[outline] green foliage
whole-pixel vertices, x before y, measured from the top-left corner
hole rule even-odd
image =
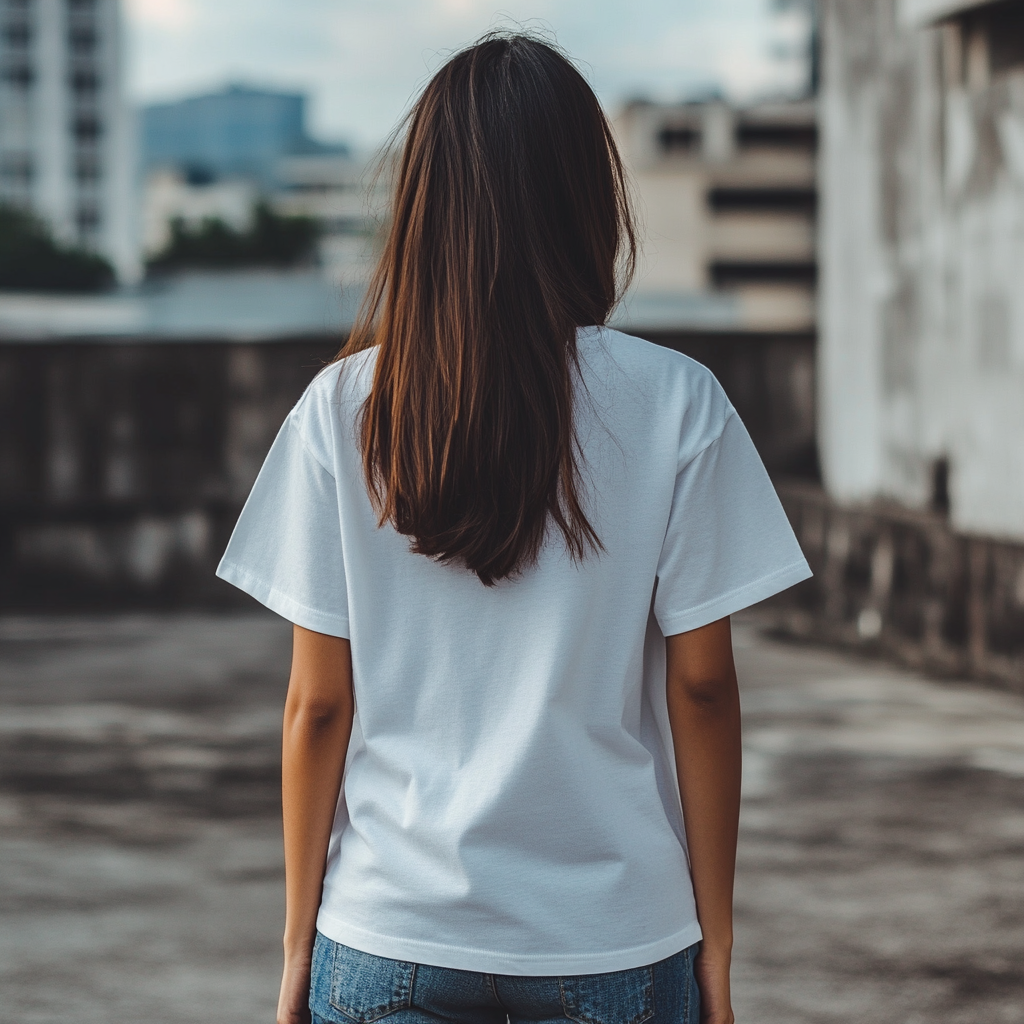
[[[19,208],[0,204],[0,289],[11,290],[82,292],[96,291],[111,287],[115,279],[111,266],[103,257],[80,248],[62,245],[54,240],[45,224],[31,214]]]
[[[265,202],[255,206],[251,228],[238,232],[219,218],[206,218],[197,226],[190,226],[179,217],[171,222],[171,238],[166,248],[147,262],[151,271],[163,271],[186,268],[222,268],[252,266],[292,266],[311,260],[319,233],[317,223],[310,218],[277,215]]]

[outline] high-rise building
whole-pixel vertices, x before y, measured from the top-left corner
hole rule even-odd
[[[282,157],[297,154],[347,154],[347,146],[321,143],[308,135],[306,125],[306,95],[234,84],[216,92],[148,106],[143,109],[143,155],[146,168],[176,169],[194,183],[200,184],[226,177],[244,177],[255,181],[265,188],[274,186],[276,166]]]
[[[121,12],[119,0],[0,0],[0,201],[27,207],[47,222],[57,239],[86,247],[107,257],[122,282],[136,279],[141,267],[136,221],[136,188],[131,115],[124,96]]]

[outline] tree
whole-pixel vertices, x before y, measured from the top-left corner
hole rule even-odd
[[[109,288],[115,283],[115,276],[111,265],[101,256],[78,247],[64,245],[55,241],[46,225],[30,213],[17,207],[0,204],[0,289],[9,290],[88,292]]]
[[[287,267],[307,262],[312,258],[319,232],[316,222],[310,218],[277,215],[265,202],[254,207],[252,226],[243,231],[236,230],[219,218],[206,218],[197,225],[191,226],[180,217],[171,221],[171,238],[164,250],[148,261],[149,270],[159,272],[193,267],[220,268],[251,266],[270,266]]]

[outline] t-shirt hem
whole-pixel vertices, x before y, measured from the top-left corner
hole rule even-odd
[[[384,935],[355,926],[321,907],[317,921],[317,930],[333,941],[370,954],[390,959],[458,970],[517,976],[561,976],[604,973],[641,967],[658,962],[700,941],[702,936],[699,924],[693,921],[680,931],[666,938],[625,949],[593,954],[513,954],[415,939],[405,939]]]
[[[217,576],[248,594],[265,606],[289,621],[309,630],[346,639],[350,638],[348,619],[328,614],[303,604],[236,564],[223,559],[216,570]]]
[[[664,636],[668,636],[696,629],[756,604],[812,576],[812,572],[804,558],[688,611],[658,615],[657,620]]]

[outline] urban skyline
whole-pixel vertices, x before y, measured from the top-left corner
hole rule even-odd
[[[799,90],[804,67],[797,53],[806,25],[799,12],[771,0],[651,0],[640,19],[624,0],[602,0],[584,5],[577,0],[518,0],[500,5],[487,0],[355,0],[341,4],[312,0],[286,5],[283,0],[257,0],[242,7],[240,0],[126,0],[129,95],[139,105],[211,91],[232,82],[307,92],[311,99],[311,126],[313,135],[372,147],[388,134],[415,94],[446,54],[491,28],[523,26],[554,38],[576,58],[608,108],[614,109],[637,95],[669,102],[719,89],[732,100],[746,100],[767,94]]]

